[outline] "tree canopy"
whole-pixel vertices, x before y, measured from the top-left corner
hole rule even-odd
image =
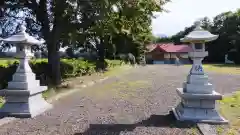
[[[170,0],[166,0],[100,0],[68,0],[64,1],[56,0],[2,0],[0,3],[0,10],[1,24],[0,22],[1,31],[0,35],[4,37],[14,34],[18,29],[18,24],[25,22],[27,26],[27,32],[39,38],[43,38],[46,42],[46,44],[39,47],[35,47],[35,49],[48,50],[49,75],[51,76],[52,84],[57,85],[61,83],[60,72],[60,60],[58,51],[60,47],[66,47],[77,48],[81,47],[95,49],[98,55],[99,68],[104,69],[104,58],[107,57],[115,58],[116,53],[133,53],[138,58],[144,53],[145,45],[152,40],[151,28],[150,28],[153,11],[163,12],[163,5]],[[9,47],[10,45],[3,44],[2,47]]]
[[[240,9],[235,12],[225,12],[220,14],[216,16],[211,20],[210,18],[206,17],[200,19],[202,27],[205,29],[210,31],[211,33],[219,35],[218,39],[212,42],[207,43],[207,52],[208,50],[210,56],[206,57],[205,61],[210,62],[224,62],[225,55],[229,53],[229,58],[227,59],[234,60],[236,64],[240,64],[240,13]],[[194,25],[188,27],[169,38],[164,40],[167,40],[176,44],[181,44],[180,39],[182,38],[194,29]],[[158,39],[158,41],[163,42],[163,40],[164,39]]]

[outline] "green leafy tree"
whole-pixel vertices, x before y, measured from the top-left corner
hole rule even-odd
[[[143,53],[144,55],[145,49],[145,45],[151,42],[152,38],[151,29],[150,27],[151,23],[151,17],[153,17],[153,11],[162,11],[162,5],[168,1],[160,1],[160,3],[156,3],[155,1],[149,0],[134,0],[136,1],[128,0],[116,0],[118,1],[113,1],[103,4],[104,8],[110,12],[103,12],[102,15],[103,19],[96,22],[92,27],[91,31],[93,39],[98,40],[97,45],[99,56],[99,60],[102,64],[106,53],[105,50],[111,50],[110,48],[114,46],[116,49],[116,53],[127,53],[131,52],[137,57],[137,61]],[[118,11],[113,11],[112,8],[113,5],[116,6]]]
[[[126,52],[133,52],[138,57],[144,53],[145,45],[146,44],[151,41],[152,36],[150,27],[152,14],[153,11],[163,11],[162,6],[169,0],[159,0],[158,2],[151,0],[71,0],[61,1],[59,0],[3,0],[0,4],[1,7],[0,16],[4,16],[5,22],[1,24],[5,29],[3,33],[6,35],[11,35],[17,30],[16,23],[26,22],[27,26],[27,32],[40,38],[43,38],[46,42],[45,46],[48,51],[49,74],[52,85],[58,85],[61,83],[60,72],[60,62],[59,51],[60,47],[68,46],[74,48],[80,47],[84,46],[96,50],[98,54],[98,66],[101,70],[105,68],[104,61],[106,54],[106,50],[115,54],[126,48]],[[112,10],[113,5],[118,6],[118,12]],[[123,41],[124,45],[121,44]],[[112,49],[107,49],[112,47]]]
[[[5,8],[7,16],[12,16],[12,17],[22,21],[21,24],[24,20],[27,24],[28,31],[32,34],[36,34],[42,38],[46,41],[46,45],[48,52],[49,73],[51,82],[51,84],[55,85],[59,85],[61,83],[60,66],[60,58],[58,53],[61,43],[62,38],[64,34],[69,32],[72,29],[67,29],[75,23],[71,22],[75,21],[78,13],[75,9],[79,6],[79,1],[73,1],[75,0],[70,1],[40,0],[4,0],[4,4],[3,7]],[[24,15],[22,17],[18,17],[19,13],[21,13]],[[12,27],[14,26],[9,26]]]
[[[209,56],[204,59],[209,62],[224,62],[225,57],[226,53],[227,55],[230,51],[231,53],[229,57],[230,59],[235,61],[235,63],[240,64],[240,26],[239,28],[240,22],[240,10],[235,11],[237,12],[225,12],[220,14],[213,18],[213,21],[206,17],[200,19],[203,28],[210,31],[211,33],[219,35],[218,39],[212,42],[207,43],[207,51],[209,52]],[[173,36],[172,39],[176,44],[180,43],[180,39],[186,35],[193,30],[194,26],[191,26]],[[236,50],[237,51],[232,51],[232,50]]]
[[[156,40],[152,42],[156,43],[169,43],[173,42],[171,37],[165,37],[163,38],[159,38],[153,39]]]

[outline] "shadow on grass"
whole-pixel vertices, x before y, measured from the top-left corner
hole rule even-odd
[[[121,131],[126,131],[130,132],[134,130],[135,128],[140,127],[160,127],[179,128],[189,128],[196,127],[196,124],[191,122],[180,122],[176,120],[172,112],[168,113],[170,114],[164,115],[152,115],[146,120],[133,124],[90,124],[90,126],[85,132],[81,133],[76,133],[73,135],[98,135],[102,134],[107,135],[120,135]]]
[[[239,65],[235,64],[205,64],[207,65],[211,65],[215,67],[232,67],[235,68],[233,67],[240,68],[240,65],[238,64]]]

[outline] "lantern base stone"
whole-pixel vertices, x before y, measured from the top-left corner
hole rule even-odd
[[[44,98],[42,97],[42,93],[47,90],[47,86],[40,86],[40,82],[39,80],[35,80],[35,74],[31,72],[26,73],[22,73],[17,70],[17,71],[13,76],[13,80],[9,82],[8,83],[8,88],[0,91],[0,96],[6,97],[5,98],[5,103],[0,110],[0,117],[6,117],[27,118],[31,118],[36,116],[44,112],[52,107],[52,105],[46,102]]]
[[[209,109],[191,108],[184,108],[180,103],[176,108],[172,108],[173,113],[177,120],[182,121],[190,121],[200,123],[205,123],[222,124],[226,124],[229,122],[221,116],[215,109]]]
[[[39,94],[29,97],[11,97],[11,99],[4,104],[0,110],[0,116],[3,117],[8,117],[25,118],[31,118],[43,113],[44,112],[47,110],[52,108],[52,105],[46,102],[42,96],[42,95],[40,92]],[[20,101],[21,99],[21,103]]]
[[[180,96],[182,100],[177,106],[177,107],[172,109],[175,116],[177,120],[182,121],[189,121],[207,123],[228,123],[228,121],[223,118],[217,111],[215,108],[215,104],[216,100],[220,100],[222,99],[222,95],[214,91],[210,94],[205,94],[185,93],[183,90],[183,88],[178,88],[177,91],[178,95]]]

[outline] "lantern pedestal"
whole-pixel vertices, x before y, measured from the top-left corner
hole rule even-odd
[[[192,57],[193,61],[193,65],[189,74],[187,77],[187,82],[183,82],[183,88],[178,88],[177,90],[177,94],[181,97],[181,101],[177,106],[177,107],[173,109],[174,114],[177,119],[177,120],[184,121],[204,122],[211,123],[227,123],[228,121],[223,118],[217,111],[215,108],[216,100],[221,100],[223,96],[215,91],[214,90],[213,85],[208,81],[208,77],[207,74],[206,76],[202,67],[202,62],[201,62],[203,58],[208,53],[204,52],[200,53],[202,52],[192,53],[188,54]]]
[[[34,73],[32,71],[28,63],[28,59],[26,58],[22,58],[24,59],[20,59],[20,63],[15,74],[13,76],[13,80],[9,82],[8,83],[8,88],[0,91],[0,95],[5,97],[6,102],[0,110],[0,113],[1,117],[9,117],[26,118],[33,117],[37,115],[42,113],[48,109],[50,109],[52,106],[44,100],[42,96],[42,92],[47,90],[47,86],[40,86],[40,81],[35,79],[36,77]]]
[[[228,121],[223,118],[217,111],[215,108],[215,104],[216,100],[220,100],[222,99],[222,95],[214,91],[210,94],[200,94],[190,93],[184,92],[183,88],[178,88],[177,91],[178,95],[181,97],[182,101],[178,104],[176,108],[173,108],[173,112],[178,121],[191,121],[195,122],[212,123],[228,123]]]
[[[10,90],[8,92],[7,90],[5,91],[7,96],[6,95],[7,100],[3,107],[1,108],[0,112],[0,116],[2,117],[6,117],[25,118],[31,118],[36,116],[42,113],[51,108],[53,107],[45,101],[42,97],[42,94],[40,93],[36,95],[29,95],[29,91],[28,91],[21,93],[22,94],[21,97],[17,89],[15,92],[12,92],[14,90]]]

